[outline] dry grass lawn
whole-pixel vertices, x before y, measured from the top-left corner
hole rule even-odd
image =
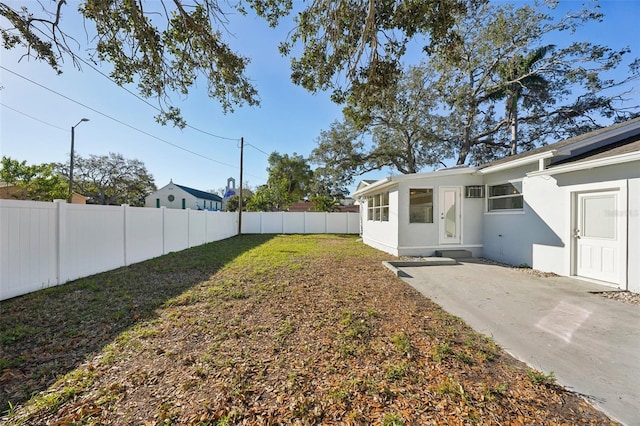
[[[551,378],[530,370],[483,337],[402,282],[380,264],[390,256],[363,245],[351,236],[280,236],[244,235],[105,273],[0,303],[0,397],[1,423],[66,425],[87,424],[143,425],[322,424],[440,425],[605,424],[613,423],[579,397],[554,384]]]

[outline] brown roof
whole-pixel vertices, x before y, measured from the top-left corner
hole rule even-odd
[[[480,169],[501,164],[553,150],[557,150],[567,146],[585,141],[591,138],[596,139],[606,139],[608,133],[615,133],[616,131],[632,125],[640,123],[640,117],[634,119],[602,128],[580,135],[561,141],[528,151],[512,156],[510,156],[481,165]],[[640,133],[636,133],[636,136]],[[567,159],[566,161],[571,161]]]
[[[293,204],[289,207],[288,212],[315,212],[315,204],[310,201],[301,201]],[[360,206],[358,205],[336,205],[336,212],[360,212]]]
[[[620,142],[586,152],[582,154],[555,162],[552,166],[571,163],[575,163],[599,159],[640,151],[640,135],[637,135],[631,138],[628,138]]]

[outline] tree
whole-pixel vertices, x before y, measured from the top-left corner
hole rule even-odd
[[[628,116],[630,112],[614,105],[624,96],[620,91],[623,85],[638,77],[638,60],[632,63],[629,78],[617,81],[606,78],[606,73],[619,65],[629,49],[617,50],[586,42],[574,42],[565,47],[552,48],[542,43],[548,34],[572,31],[585,22],[602,18],[601,14],[586,9],[555,20],[535,6],[521,6],[484,4],[454,24],[453,31],[460,35],[460,42],[447,47],[437,46],[425,64],[436,72],[439,77],[432,89],[437,91],[442,100],[442,107],[447,109],[445,132],[440,135],[441,139],[454,144],[457,152],[457,164],[465,164],[470,156],[471,162],[479,163],[501,157],[510,152],[511,144],[507,135],[514,123],[518,125],[518,145],[525,149],[530,149],[550,137],[557,140],[583,133],[600,126],[598,119],[609,119],[618,115]],[[511,103],[504,116],[496,114],[496,102],[506,97]],[[539,88],[531,84],[537,80]]]
[[[308,195],[313,174],[306,160],[301,156],[295,153],[291,157],[287,154],[282,155],[274,151],[269,157],[267,170],[268,176],[266,188],[259,188],[256,192],[255,199],[261,191],[268,191],[268,200],[272,203],[275,210],[286,210],[291,204],[300,200]]]
[[[552,45],[537,48],[531,52],[525,57],[521,55],[516,55],[510,63],[505,64],[497,70],[500,77],[504,82],[494,94],[488,96],[498,99],[505,98],[506,102],[506,114],[511,130],[511,136],[510,155],[517,155],[517,146],[518,106],[522,98],[525,104],[530,104],[537,99],[544,99],[549,97],[548,91],[550,83],[542,76],[536,72],[536,65],[550,52],[556,47]]]
[[[55,199],[66,199],[68,195],[68,185],[65,179],[55,172],[55,166],[51,164],[27,165],[25,161],[20,162],[9,157],[3,156],[1,161],[0,176],[0,182],[16,186],[16,191],[11,194],[13,198],[25,200],[44,201],[52,201]]]
[[[455,155],[457,164],[482,163],[516,152],[518,148],[527,150],[544,143],[549,139],[558,140],[580,134],[605,124],[606,119],[631,118],[638,107],[622,108],[615,102],[624,98],[624,86],[639,77],[640,61],[631,62],[629,77],[616,81],[607,78],[607,72],[618,66],[629,49],[616,51],[606,47],[583,42],[574,42],[565,47],[557,47],[542,43],[549,34],[574,30],[584,22],[601,18],[600,14],[585,9],[554,20],[535,6],[524,6],[481,4],[453,24],[454,42],[447,46],[437,45],[428,49],[428,56],[419,67],[409,67],[399,80],[369,98],[372,102],[362,102],[353,94],[349,97],[342,121],[333,123],[328,131],[322,131],[311,159],[344,182],[351,183],[353,176],[387,166],[401,173],[414,173]],[[495,112],[504,100],[507,104],[504,114]]]
[[[312,161],[331,173],[334,180],[348,184],[352,182],[353,176],[385,167],[389,167],[401,173],[416,173],[427,166],[434,166],[451,155],[451,148],[439,138],[438,134],[440,118],[435,113],[439,103],[432,88],[434,75],[430,69],[422,67],[410,67],[397,84],[393,84],[377,93],[375,102],[368,104],[360,104],[352,98],[344,111],[343,122],[334,122],[329,130],[321,132],[318,143],[311,156]]]
[[[450,30],[456,17],[466,12],[468,6],[485,0],[446,0],[440,1],[420,0],[399,2],[366,0],[344,1],[314,0],[296,16],[294,29],[287,40],[280,45],[280,52],[289,56],[293,52],[300,52],[299,56],[291,58],[292,80],[312,92],[333,89],[332,99],[340,104],[349,96],[356,96],[361,103],[373,100],[375,93],[396,81],[401,71],[401,61],[411,40],[420,38],[422,43],[433,46],[450,44],[454,36]],[[250,0],[257,13],[266,18],[272,26],[277,25],[279,18],[290,13],[294,4],[290,1]]]
[[[316,196],[323,196],[331,198],[345,198],[349,193],[349,189],[345,186],[349,183],[344,183],[344,177],[341,176],[333,169],[325,167],[319,167],[314,170],[309,195]]]
[[[228,212],[234,212],[238,211],[239,203],[239,195],[231,195],[226,202],[224,210]],[[247,206],[252,200],[253,196],[249,195],[245,195],[243,191],[243,211],[248,210]]]
[[[94,204],[113,205],[128,204],[134,206],[143,206],[145,196],[157,189],[152,176],[141,161],[136,159],[130,160],[124,158],[121,154],[111,153],[107,155],[90,155],[87,159],[76,155],[74,169],[74,190],[89,198],[88,203]],[[69,164],[59,164],[58,168],[64,175],[68,177]]]
[[[262,212],[278,211],[278,202],[281,197],[271,188],[267,185],[262,185],[256,189],[255,195],[247,199],[244,205],[247,211]]]
[[[210,96],[218,101],[226,112],[238,104],[258,105],[257,92],[244,74],[249,59],[233,51],[225,40],[228,17],[235,12],[246,14],[245,3],[274,27],[283,18],[296,12],[295,27],[290,36],[280,47],[281,54],[301,53],[292,59],[292,80],[311,91],[334,88],[334,97],[339,103],[347,91],[353,89],[363,98],[394,80],[409,40],[417,36],[428,38],[432,45],[451,40],[450,28],[455,17],[466,10],[467,0],[417,0],[408,2],[344,1],[314,0],[300,11],[293,9],[299,5],[289,0],[249,0],[232,5],[214,0],[173,0],[170,5],[164,1],[148,2],[141,0],[87,0],[78,8],[83,17],[92,61],[112,63],[111,78],[119,85],[136,82],[143,97],[157,99],[163,112],[157,118],[162,124],[170,120],[181,126],[185,125],[179,110],[170,104],[170,95],[175,92],[185,96],[200,77],[206,80]],[[25,54],[46,62],[57,72],[61,72],[63,60],[70,58],[75,66],[80,68],[80,59],[76,51],[81,45],[64,28],[62,16],[67,0],[53,0],[53,10],[23,6],[15,9],[10,2],[0,2],[0,14],[9,24],[0,29],[5,48],[25,48]],[[346,82],[343,86],[337,82],[339,75],[345,76]]]
[[[334,212],[339,210],[339,201],[335,197],[325,196],[314,196],[310,198],[314,205],[315,211],[320,212]]]

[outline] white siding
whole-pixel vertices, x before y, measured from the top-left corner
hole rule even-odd
[[[364,243],[382,251],[398,256],[398,240],[399,236],[398,219],[398,187],[389,189],[383,189],[375,193],[389,191],[389,221],[385,222],[377,221],[371,221],[367,220],[367,208],[368,206],[366,198],[361,205],[361,215],[363,215],[363,222],[362,237]]]
[[[573,244],[574,213],[572,206],[576,194],[584,191],[620,190],[620,208],[615,213],[623,222],[624,235],[619,236],[622,249],[626,251],[627,263],[620,286],[640,292],[640,262],[630,260],[640,258],[640,162],[635,162],[551,175],[537,175],[523,178],[524,208],[522,212],[484,213],[483,223],[484,229],[484,257],[515,265],[526,264],[538,270],[570,276],[576,273],[573,264],[575,254]],[[487,184],[498,184],[515,176],[495,173],[486,179]]]
[[[398,243],[400,255],[421,256],[432,256],[437,249],[466,249],[471,251],[474,256],[482,256],[482,227],[481,220],[484,203],[483,199],[464,198],[465,186],[482,184],[482,177],[470,174],[460,174],[462,175],[434,176],[402,182],[399,187],[398,208],[398,218],[399,236]],[[442,186],[451,187],[460,187],[461,193],[461,213],[462,217],[461,238],[460,244],[450,245],[440,245],[439,240],[440,231],[439,226],[439,191]],[[409,191],[413,188],[433,188],[433,223],[409,223]]]

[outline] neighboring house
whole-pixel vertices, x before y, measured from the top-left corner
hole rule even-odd
[[[0,199],[26,200],[25,191],[16,185],[0,182]],[[85,204],[89,197],[86,197],[74,192],[72,195],[71,203],[76,204]]]
[[[439,250],[466,250],[471,254],[515,265],[527,265],[542,271],[594,280],[640,293],[640,156],[640,118],[638,118],[478,167],[461,166],[425,173],[396,176],[359,186],[354,195],[361,200],[363,242],[397,256],[432,256]]]
[[[145,199],[145,207],[154,207],[158,208],[163,207],[175,209],[184,209],[217,211],[222,209],[222,198],[218,195],[176,184],[171,181],[169,184],[149,195]]]

